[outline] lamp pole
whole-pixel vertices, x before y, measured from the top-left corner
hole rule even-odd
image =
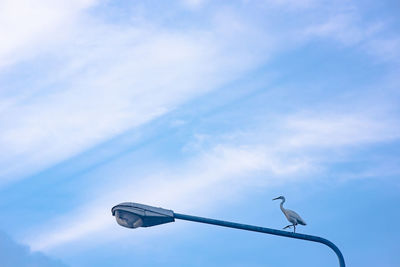
[[[332,249],[336,254],[338,258],[340,267],[345,267],[345,263],[344,258],[341,252],[337,246],[330,241],[326,239],[316,236],[295,233],[273,229],[262,227],[250,225],[231,222],[200,217],[182,214],[174,213],[174,218],[189,221],[215,225],[232,228],[250,231],[280,236],[298,239],[321,243],[326,245]]]
[[[122,226],[129,228],[148,227],[166,223],[173,222],[177,219],[214,225],[237,229],[262,233],[298,239],[321,243],[331,248],[336,254],[338,258],[340,267],[345,267],[344,257],[338,247],[330,241],[321,237],[290,232],[274,229],[256,226],[225,221],[176,213],[171,210],[164,209],[136,203],[127,202],[114,206],[112,209],[112,213],[116,218],[117,222]]]

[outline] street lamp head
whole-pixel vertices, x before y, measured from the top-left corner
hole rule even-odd
[[[117,223],[122,226],[129,228],[148,227],[171,222],[174,222],[174,214],[172,210],[168,210],[164,209],[141,204],[129,202],[125,202],[117,205],[112,208],[112,215],[116,217]]]

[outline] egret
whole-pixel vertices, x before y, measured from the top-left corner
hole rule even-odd
[[[293,223],[292,224],[285,227],[283,229],[289,228],[293,226],[294,228],[294,234],[296,230],[296,225],[300,224],[302,225],[306,225],[306,222],[295,212],[291,210],[283,208],[283,205],[285,201],[285,197],[283,196],[279,196],[279,197],[272,199],[274,200],[281,199],[280,208],[289,222]]]

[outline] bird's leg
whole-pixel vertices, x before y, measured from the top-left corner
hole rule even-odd
[[[291,228],[293,225],[288,225],[283,228],[284,229]]]
[[[295,223],[294,225],[293,223],[294,231],[293,231],[295,234],[296,228]]]

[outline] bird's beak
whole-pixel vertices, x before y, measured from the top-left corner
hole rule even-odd
[[[280,198],[278,197],[271,200],[276,200]]]

